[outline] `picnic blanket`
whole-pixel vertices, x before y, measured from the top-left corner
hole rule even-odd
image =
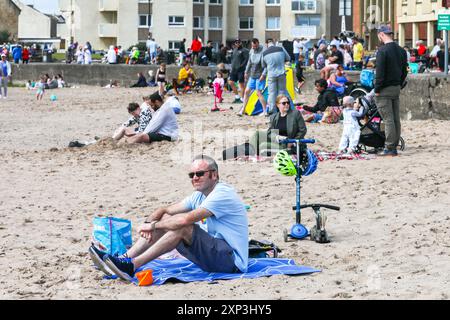
[[[332,152],[316,151],[315,154],[319,161],[332,160],[368,160],[375,159],[377,156],[374,154],[369,154],[365,153],[353,154]]]
[[[315,151],[314,153],[319,161],[334,160],[340,161],[341,160],[370,160],[378,158],[375,154],[361,153],[357,154],[353,154],[343,153],[345,154],[335,152],[319,151]],[[260,163],[261,162],[271,162],[274,157],[260,156],[241,156],[234,159],[235,161],[244,162]],[[296,156],[294,155],[291,157],[296,161]]]
[[[152,270],[153,284],[157,285],[161,285],[171,278],[183,282],[207,281],[212,282],[216,280],[246,279],[270,276],[275,275],[295,275],[308,274],[320,272],[320,270],[298,265],[291,259],[277,259],[271,258],[249,259],[248,270],[246,273],[225,274],[226,273],[209,273],[201,270],[197,265],[186,259],[170,259],[154,260],[135,271],[138,273],[147,270]],[[137,285],[140,283],[136,276],[133,282]]]

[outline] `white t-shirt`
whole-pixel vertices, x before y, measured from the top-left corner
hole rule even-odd
[[[110,49],[108,52],[107,57],[108,63],[113,64],[115,64],[117,62],[117,58],[116,53],[114,49]]]
[[[157,43],[154,41],[150,40],[149,42],[148,40],[147,47],[148,48],[150,52],[156,52],[157,48]]]
[[[89,50],[85,50],[84,53],[84,63],[87,64],[91,64],[92,62],[92,56],[90,51]]]
[[[78,50],[76,54],[77,58],[77,63],[84,63],[84,52],[80,50],[79,51]]]
[[[144,133],[156,133],[171,137],[171,140],[174,141],[178,139],[178,132],[179,128],[176,117],[175,113],[171,104],[166,102],[158,110],[154,112],[152,119],[144,131]]]
[[[300,52],[300,48],[304,46],[303,45],[298,39],[298,41],[294,41],[293,44],[293,53],[295,54],[299,54]]]
[[[174,111],[175,112],[180,113],[181,111],[181,105],[177,97],[173,96],[166,98],[165,104],[167,104],[171,106]]]

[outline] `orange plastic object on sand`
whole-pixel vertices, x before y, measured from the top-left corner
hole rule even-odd
[[[146,270],[144,271],[143,271],[136,273],[136,276],[139,282],[138,283],[139,286],[149,286],[153,284],[153,277],[152,270]]]

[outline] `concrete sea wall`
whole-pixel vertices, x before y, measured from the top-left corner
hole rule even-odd
[[[117,80],[123,86],[128,86],[137,81],[137,73],[142,71],[147,78],[148,76],[148,71],[153,69],[156,74],[157,67],[146,65],[112,65],[102,64],[84,65],[48,63],[37,63],[26,65],[13,65],[13,80],[23,82],[29,80],[37,80],[41,74],[61,74],[69,84],[80,84],[98,86],[105,86],[112,80]],[[400,105],[402,119],[414,120],[433,119],[446,120],[450,120],[450,78],[438,73],[433,73],[429,74],[419,74],[409,75],[407,87],[402,91]],[[314,81],[319,78],[319,73],[314,71],[309,72],[305,72],[306,84],[303,90],[310,92],[314,90]],[[200,77],[205,79],[210,75],[211,69],[207,67],[194,67],[196,74]],[[167,76],[169,80],[178,76],[179,67],[175,66],[167,66]],[[359,72],[348,72],[347,74],[352,81],[358,81],[359,77]]]

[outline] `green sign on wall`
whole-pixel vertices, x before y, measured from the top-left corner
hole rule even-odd
[[[450,14],[439,14],[438,17],[438,29],[439,31],[444,30],[450,30]]]

